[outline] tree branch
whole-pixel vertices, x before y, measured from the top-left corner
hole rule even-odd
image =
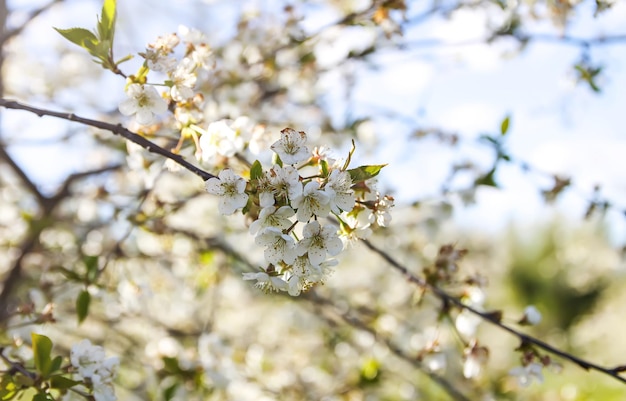
[[[112,124],[96,120],[80,117],[72,113],[57,112],[49,110],[34,107],[10,100],[4,99],[0,99],[0,106],[9,109],[24,110],[40,116],[48,116],[66,120],[97,128],[102,129],[123,137],[153,153],[158,154],[174,161],[189,171],[200,177],[205,181],[215,176],[201,169],[187,161],[181,156],[173,153],[159,146],[145,138],[125,128],[120,124]]]
[[[619,381],[626,383],[626,379],[618,374],[621,372],[620,367],[614,368],[607,368],[575,356],[559,349],[543,341],[519,331],[501,322],[495,315],[488,312],[482,312],[470,306],[465,304],[458,298],[435,286],[430,284],[423,279],[414,275],[404,266],[391,257],[389,254],[375,246],[367,240],[363,240],[366,246],[372,251],[380,256],[405,277],[410,282],[424,289],[428,290],[441,300],[457,307],[468,311],[486,321],[515,336],[524,344],[530,344],[535,346],[561,358],[572,362],[586,370],[594,370],[610,376]]]
[[[54,5],[63,1],[64,0],[53,0],[45,5],[31,12],[24,23],[19,26],[15,28],[10,30],[6,30],[0,37],[0,47],[4,46],[5,43],[10,39],[18,35],[27,27],[29,22],[30,22],[36,18],[41,14],[52,7]]]
[[[0,160],[3,160],[13,171],[17,175],[28,190],[36,199],[39,205],[43,206],[49,199],[41,193],[35,184],[30,179],[24,171],[13,159],[9,154],[5,148],[5,144],[0,143]]]

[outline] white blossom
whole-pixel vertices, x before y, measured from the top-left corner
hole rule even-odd
[[[542,318],[542,316],[538,309],[534,306],[530,305],[525,308],[524,312],[524,316],[521,321],[522,324],[535,325],[539,324]]]
[[[475,336],[478,327],[482,321],[480,317],[465,309],[460,313],[458,314],[455,321],[455,325],[458,332],[462,335],[469,338]]]
[[[297,210],[297,219],[301,222],[306,222],[314,215],[321,217],[326,217],[330,212],[329,195],[319,188],[319,183],[312,181],[305,185],[302,194],[292,199],[292,207]]]
[[[219,155],[226,157],[232,157],[238,152],[242,150],[244,145],[242,138],[229,125],[230,120],[219,120],[210,124],[204,133],[203,131],[199,141],[202,152],[202,160],[206,162],[213,162],[215,158]]]
[[[307,274],[310,270],[312,266],[306,256],[299,256],[295,261],[291,267],[291,270],[285,275],[288,287],[288,291],[289,295],[294,296],[298,296],[307,286]]]
[[[184,58],[171,73],[170,78],[172,82],[172,86],[170,90],[170,94],[173,100],[178,101],[184,101],[194,96],[193,88],[196,83],[197,77],[193,71],[195,65],[192,60],[188,58]]]
[[[520,386],[525,387],[529,386],[534,379],[540,383],[544,381],[543,375],[542,373],[543,365],[536,363],[530,363],[525,366],[520,366],[513,368],[509,371],[509,375],[516,377]]]
[[[355,204],[355,197],[354,192],[351,188],[352,184],[351,178],[348,172],[339,170],[333,170],[330,174],[327,182],[324,188],[326,193],[329,194],[329,201],[332,212],[339,214],[342,210],[348,212],[354,208]]]
[[[177,64],[177,60],[174,58],[162,53],[162,52],[152,49],[148,49],[143,53],[139,54],[146,59],[148,67],[152,71],[168,73],[174,70]]]
[[[248,196],[245,192],[246,185],[246,181],[237,175],[229,169],[225,169],[220,172],[218,176],[220,178],[212,178],[206,181],[206,188],[209,193],[220,197],[218,207],[219,212],[225,215],[233,214],[236,210],[245,206],[248,200]]]
[[[377,224],[382,227],[387,227],[391,221],[392,217],[389,211],[394,205],[394,198],[388,195],[383,196],[381,199],[379,195],[375,205],[374,211],[370,217],[370,221]]]
[[[308,253],[308,257],[312,265],[318,265],[324,261],[327,253],[334,256],[340,253],[343,248],[343,244],[337,235],[337,231],[335,227],[329,225],[322,227],[318,221],[313,221],[305,225],[303,232],[303,238],[298,244],[298,254],[301,255]]]
[[[303,187],[300,181],[300,177],[297,169],[292,166],[286,166],[282,167],[275,165],[269,172],[270,185],[273,196],[277,199],[284,199],[293,200],[301,196],[303,191]]]
[[[469,379],[478,377],[480,374],[484,365],[485,365],[488,359],[488,352],[486,348],[473,345],[472,347],[465,350],[465,358],[463,366],[463,373],[464,377]]]
[[[154,119],[154,115],[164,113],[167,109],[167,104],[158,93],[154,87],[146,85],[132,84],[127,87],[126,93],[129,98],[120,103],[119,110],[122,114],[128,116],[135,115],[138,123],[144,125],[148,125],[152,123]]]
[[[201,31],[195,28],[190,28],[183,25],[179,25],[178,31],[184,42],[189,43],[195,46],[203,44],[208,42],[208,37]]]
[[[269,292],[275,291],[276,292],[283,291],[287,291],[287,284],[281,277],[275,276],[271,276],[264,272],[256,272],[252,273],[243,273],[243,280],[256,280],[256,286],[264,291]]]
[[[105,358],[104,348],[98,346],[92,345],[90,341],[85,339],[72,347],[70,354],[70,359],[71,363],[77,370],[79,375],[85,379],[89,379],[93,392],[93,396],[96,401],[113,401],[117,400],[114,389],[113,382],[119,367],[119,359],[116,357]]]
[[[91,378],[104,361],[105,357],[105,353],[103,347],[92,345],[90,341],[85,339],[71,347],[70,358],[71,364],[78,369],[78,374],[84,378]]]
[[[311,155],[309,150],[306,146],[306,135],[303,131],[298,132],[290,128],[286,128],[281,131],[281,138],[270,147],[280,158],[285,164],[295,164],[309,159]]]
[[[265,246],[266,248],[264,252],[265,259],[270,263],[277,264],[282,261],[288,264],[292,264],[295,260],[297,256],[294,238],[284,233],[280,229],[273,227],[265,227],[255,238],[255,243],[260,246]]]
[[[257,220],[251,223],[249,230],[250,234],[254,235],[258,232],[267,227],[275,227],[282,230],[289,228],[293,223],[288,219],[296,213],[290,206],[283,206],[277,209],[273,205],[262,209]]]

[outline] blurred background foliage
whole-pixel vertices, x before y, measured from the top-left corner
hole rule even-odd
[[[544,370],[545,381],[523,389],[508,372],[520,364],[519,341],[486,322],[480,325],[474,338],[466,338],[454,327],[458,311],[412,285],[361,244],[351,246],[326,284],[298,298],[260,292],[241,279],[241,273],[257,269],[262,253],[255,247],[242,217],[226,218],[217,213],[216,200],[206,194],[198,177],[164,168],[164,161],[105,132],[14,111],[2,112],[0,185],[0,271],[3,280],[1,346],[6,357],[27,364],[33,359],[28,343],[32,330],[53,338],[56,353],[67,355],[71,345],[87,337],[123,360],[116,386],[119,400],[423,400],[456,399],[487,400],[621,400],[626,391],[622,383],[596,372],[587,372],[565,361]],[[566,29],[573,16],[613,13],[611,1],[530,1],[409,1],[223,2],[119,3],[119,53],[143,51],[145,44],[191,20],[215,40],[216,71],[198,84],[205,97],[203,112],[207,122],[244,115],[266,126],[270,136],[289,125],[306,130],[315,144],[336,146],[338,156],[354,137],[363,159],[393,164],[395,160],[379,160],[403,116],[384,109],[365,110],[355,107],[356,71],[385,69],[376,55],[415,55],[407,38],[412,28],[431,18],[442,24],[467,9],[484,16],[489,34],[480,40],[490,45],[509,40],[514,44],[512,56],[521,54],[535,41],[575,42]],[[435,139],[451,157],[448,177],[418,160],[419,169],[443,177],[437,195],[397,203],[390,228],[376,232],[371,240],[418,275],[436,263],[442,244],[469,250],[446,289],[455,295],[484,294],[484,310],[502,310],[504,323],[515,325],[527,305],[535,305],[544,316],[540,325],[521,329],[570,353],[608,367],[625,364],[626,342],[623,338],[624,259],[610,231],[615,215],[604,199],[592,199],[593,212],[578,220],[563,212],[558,197],[570,187],[548,173],[534,190],[552,202],[545,217],[495,228],[463,225],[458,215],[480,206],[480,193],[507,189],[507,178],[499,175],[502,166],[533,172],[532,167],[510,156],[505,142],[509,121],[493,121],[500,132],[482,137],[476,157],[467,158],[459,144],[464,134],[410,121],[411,140]],[[64,0],[47,3],[3,1],[3,96],[57,110],[66,110],[116,123],[124,82],[99,70],[88,57],[63,42],[50,28],[78,25],[98,12],[98,2]],[[573,44],[580,52],[574,65],[578,82],[600,92],[602,71],[593,57],[594,40]],[[479,377],[463,377],[464,353],[473,339],[490,350]],[[180,133],[166,123],[143,136],[171,149]],[[399,192],[403,189],[386,182],[384,169],[378,186]],[[531,29],[539,21],[548,24],[550,34]],[[187,143],[180,154],[193,161],[193,147]],[[128,63],[129,72],[140,64],[138,58]],[[70,392],[63,399],[84,399]],[[419,46],[448,46],[437,41]]]

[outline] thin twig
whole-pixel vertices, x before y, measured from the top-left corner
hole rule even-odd
[[[5,43],[10,39],[18,35],[27,27],[29,22],[33,20],[41,14],[49,9],[54,5],[63,1],[64,0],[53,0],[45,5],[33,11],[27,18],[26,22],[13,29],[6,31],[0,38],[0,47],[4,46]]]
[[[201,169],[187,161],[180,155],[171,152],[163,148],[143,137],[125,128],[120,124],[112,124],[96,120],[80,117],[72,113],[68,113],[58,112],[26,105],[15,101],[4,99],[0,99],[0,106],[9,109],[24,110],[40,116],[49,116],[83,124],[108,131],[121,136],[142,147],[152,153],[158,154],[174,161],[189,171],[200,177],[205,181],[215,176]]]
[[[363,240],[366,246],[372,251],[380,256],[403,275],[408,281],[422,288],[430,291],[437,297],[443,301],[470,312],[484,320],[489,322],[503,330],[519,338],[523,344],[531,344],[552,354],[574,363],[586,370],[594,370],[610,376],[626,384],[626,378],[619,376],[619,368],[607,368],[580,358],[557,348],[543,341],[519,331],[503,323],[498,319],[496,314],[486,312],[482,312],[464,303],[458,298],[449,294],[445,291],[427,282],[423,278],[417,277],[383,250],[375,246],[367,240]]]

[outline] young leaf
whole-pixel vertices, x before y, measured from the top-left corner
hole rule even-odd
[[[75,381],[61,375],[56,375],[51,377],[50,383],[52,388],[63,390],[68,389],[82,382]]]
[[[78,321],[79,325],[88,315],[90,303],[90,295],[88,291],[84,290],[78,295],[76,302],[76,308]]]
[[[57,356],[51,360],[50,373],[52,373],[60,369],[63,359],[63,357],[61,356]]]
[[[263,176],[263,169],[261,163],[257,160],[255,160],[250,169],[250,179],[253,180],[257,180]]]
[[[105,0],[102,8],[102,12],[97,27],[99,36],[102,41],[109,41],[112,45],[114,34],[115,25],[116,17],[116,0]]]
[[[64,37],[71,42],[85,49],[90,50],[90,46],[95,46],[98,42],[97,37],[90,31],[86,29],[82,28],[75,28],[65,29],[53,28],[58,32]]]
[[[495,180],[495,175],[496,169],[495,165],[488,173],[481,177],[475,180],[475,184],[474,184],[476,187],[480,185],[489,186],[497,188],[500,188]]]
[[[356,147],[354,139],[353,138],[352,143],[351,150],[350,150],[347,158],[342,169],[344,171],[346,170],[349,165],[351,161],[352,156],[356,149]]]
[[[50,399],[47,393],[37,393],[37,394],[33,396],[32,401],[49,401]]]
[[[320,162],[322,174],[323,177],[328,177],[329,174],[328,163],[326,160],[321,160]]]
[[[510,116],[508,116],[502,121],[501,125],[500,130],[502,136],[504,136],[508,133],[510,122]]]
[[[378,175],[381,169],[387,165],[385,164],[383,165],[370,165],[360,166],[353,169],[347,170],[350,175],[353,184],[356,184],[372,178]]]
[[[97,279],[98,273],[98,256],[87,255],[83,257],[83,262],[86,268],[86,278],[89,283],[93,282]]]
[[[35,367],[38,372],[45,378],[50,372],[51,367],[52,363],[51,358],[52,342],[48,337],[34,333],[31,334],[32,342],[33,354],[35,363]]]

